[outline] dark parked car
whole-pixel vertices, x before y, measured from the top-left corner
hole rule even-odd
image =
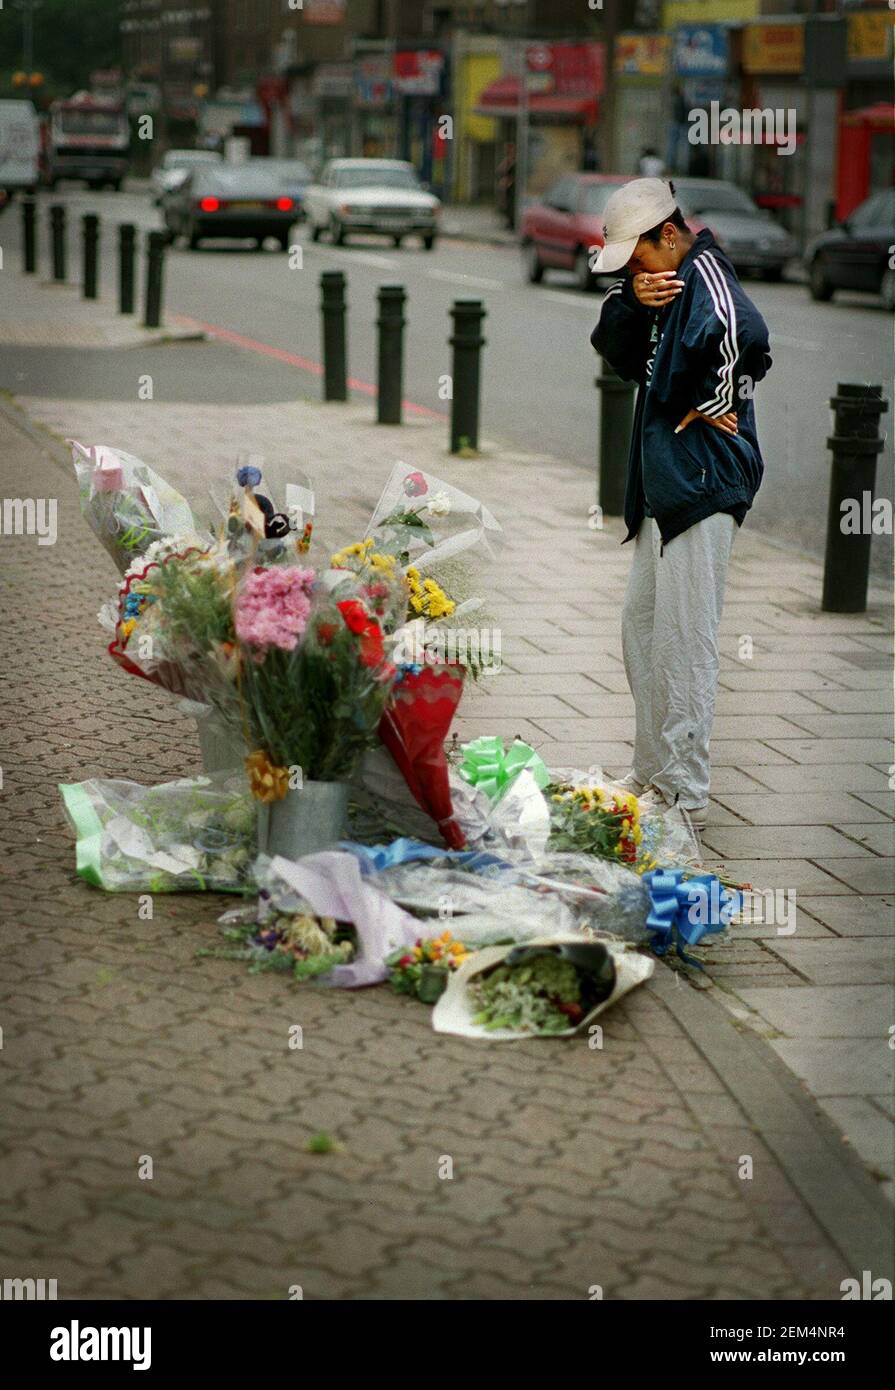
[[[559,178],[540,202],[529,205],[524,211],[521,230],[523,248],[528,278],[533,283],[541,283],[545,270],[553,268],[574,270],[579,288],[589,290],[596,288],[596,279],[591,270],[592,251],[603,246],[602,213],[610,194],[633,176],[605,174],[571,173]]]
[[[258,159],[236,164],[198,166],[165,198],[164,209],[165,222],[172,239],[179,235],[186,238],[191,249],[195,249],[202,240],[213,238],[252,238],[260,250],[266,237],[276,238],[284,250],[288,249],[291,227],[300,215],[299,204],[293,194],[285,192],[274,170],[265,167],[267,161]]]
[[[890,263],[895,240],[895,188],[875,193],[857,207],[851,215],[836,227],[813,240],[808,246],[805,257],[811,295],[814,300],[829,300],[838,289],[870,291],[879,294],[888,309],[895,310],[895,272]]]
[[[305,214],[303,207],[306,189],[313,181],[311,171],[305,163],[297,159],[270,157],[260,157],[252,163],[269,171],[276,180],[281,194],[291,196],[296,204],[299,218],[304,218]]]
[[[795,241],[773,218],[771,214],[760,209],[747,194],[735,184],[721,180],[681,177],[672,179],[678,203],[691,229],[696,231],[708,227],[739,273],[758,274],[768,280],[780,280],[786,263],[796,255]]]

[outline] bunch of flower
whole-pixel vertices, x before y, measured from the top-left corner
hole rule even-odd
[[[249,770],[255,793],[265,800],[283,795],[288,787],[287,769],[299,766],[305,779],[326,781],[349,779],[364,751],[375,743],[375,732],[397,673],[388,658],[385,633],[370,604],[362,578],[349,573],[334,590],[316,582],[312,571],[286,568],[249,575],[236,601],[236,631],[242,647],[241,684],[253,752]],[[392,586],[384,580],[386,604],[392,601]]]
[[[407,578],[410,590],[410,618],[421,617],[434,621],[452,615],[456,607],[455,602],[448,596],[435,579],[428,577],[422,580],[419,572],[414,566],[407,569]]]
[[[385,632],[391,634],[406,618],[406,588],[395,556],[376,550],[374,539],[350,544],[334,554],[330,562],[332,569],[343,570],[356,576],[361,582],[360,595]]]
[[[565,783],[554,783],[546,788],[551,808],[551,824],[550,849],[587,853],[637,867],[641,871],[651,866],[644,861],[638,865],[638,853],[642,838],[639,805],[636,797],[632,794],[596,786],[575,786]]]
[[[472,1021],[488,1030],[509,1029],[537,1034],[555,1034],[565,1031],[581,1022],[585,1012],[582,1000],[582,984],[578,971],[572,963],[554,954],[542,953],[514,965],[503,963],[472,981],[469,990],[475,1012]]]
[[[405,475],[401,487],[404,498],[376,523],[375,531],[380,547],[396,556],[402,566],[409,564],[412,550],[435,545],[435,536],[426,518],[444,517],[451,513],[451,501],[448,492],[442,488],[434,491],[430,489],[429,481],[422,472],[414,471]],[[412,500],[417,498],[426,498],[415,506]]]
[[[188,535],[193,544],[196,540],[195,522],[186,500],[156,472],[134,456],[103,445],[86,447],[69,440],[77,479],[81,510],[87,522],[122,574],[162,538],[171,534]]]
[[[167,538],[160,542],[155,558],[144,558],[132,566],[119,589],[115,635],[108,651],[126,671],[143,677],[173,693],[215,706],[229,721],[239,721],[236,691],[235,641],[231,597],[236,574],[225,548],[215,544],[178,550],[175,542]]]
[[[437,938],[419,939],[412,949],[400,948],[388,957],[389,979],[396,992],[414,995],[426,1002],[434,1002],[434,997],[441,993],[446,984],[449,973],[458,969],[471,953],[468,947],[446,930]],[[433,987],[429,988],[434,975]]]
[[[353,959],[356,947],[352,929],[343,929],[333,918],[316,916],[310,911],[293,914],[270,912],[263,915],[263,921],[240,922],[223,928],[223,935],[234,944],[229,948],[217,949],[201,953],[231,959],[244,959],[250,961],[250,974],[272,969],[290,973],[298,981],[317,977]]]
[[[296,566],[285,566],[272,568],[255,568],[246,578],[235,607],[235,633],[241,642],[260,651],[272,647],[285,651],[293,651],[304,631],[311,608],[311,596],[316,576],[314,571]]]

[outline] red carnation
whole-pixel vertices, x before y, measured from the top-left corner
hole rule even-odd
[[[428,490],[428,485],[423,474],[417,471],[407,475],[404,480],[404,491],[410,497],[424,495]]]
[[[358,600],[345,600],[338,603],[337,606],[342,615],[346,625],[352,632],[359,634],[364,632],[369,622],[369,617],[363,605]]]

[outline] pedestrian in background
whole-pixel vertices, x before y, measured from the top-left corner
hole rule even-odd
[[[604,213],[604,245],[596,264],[596,272],[628,271],[607,290],[591,343],[623,379],[639,383],[629,460],[624,515],[634,554],[621,618],[625,671],[634,698],[636,726],[633,767],[623,780],[626,788],[663,807],[676,803],[688,812],[696,829],[705,827],[710,785],[709,747],[719,670],[718,634],[727,569],[735,533],[751,505],[763,473],[752,396],[754,387],[770,369],[768,330],[760,314],[743,291],[731,263],[707,229],[693,236],[677,206],[672,184],[658,179],[635,179],[609,198]]]
[[[640,175],[644,177],[661,177],[665,170],[664,162],[653,147],[645,147],[641,153],[638,166]]]
[[[516,151],[514,142],[508,142],[505,147],[504,156],[497,169],[498,194],[498,205],[508,228],[512,229],[515,225],[516,211]]]

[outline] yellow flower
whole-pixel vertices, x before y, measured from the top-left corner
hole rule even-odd
[[[136,619],[130,618],[121,623],[120,630],[123,637],[127,640],[131,634],[136,625]]]
[[[274,766],[266,753],[262,750],[257,750],[246,758],[245,764],[252,796],[263,803],[270,803],[284,799],[289,789],[289,772],[288,768]]]

